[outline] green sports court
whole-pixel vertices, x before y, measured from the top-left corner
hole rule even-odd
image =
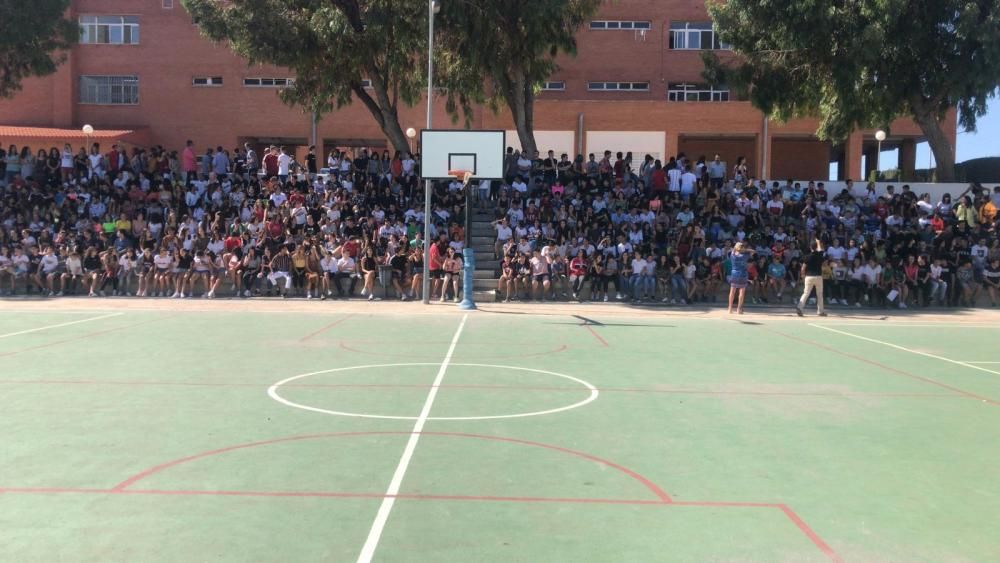
[[[0,303],[0,544],[4,561],[795,561],[1000,561],[997,511],[1000,501],[1000,350],[997,314],[797,317],[786,310],[729,317],[719,311],[644,309],[615,306],[491,306],[466,314],[450,306],[380,303],[89,301]]]

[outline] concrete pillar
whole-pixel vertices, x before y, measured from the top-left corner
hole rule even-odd
[[[675,131],[667,131],[665,134],[665,151],[661,160],[664,164],[668,161],[670,157],[678,155],[679,149],[679,134]]]
[[[899,148],[899,165],[902,181],[914,181],[915,177],[916,157],[915,144],[915,139],[910,138],[902,141]]]
[[[862,158],[862,145],[863,137],[861,131],[854,131],[849,136],[844,144],[845,155],[842,175],[844,180],[851,179],[857,181],[861,181],[864,179],[861,162]]]

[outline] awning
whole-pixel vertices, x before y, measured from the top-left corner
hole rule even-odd
[[[132,129],[104,129],[96,127],[91,135],[84,134],[81,128],[72,129],[16,126],[0,125],[0,140],[5,144],[9,143],[20,144],[35,144],[46,140],[45,144],[75,142],[108,142],[121,141],[130,145],[147,146],[148,136],[148,129],[144,127]]]

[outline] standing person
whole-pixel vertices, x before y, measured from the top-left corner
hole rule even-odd
[[[732,314],[734,301],[738,292],[737,314],[743,314],[746,291],[747,286],[749,282],[748,263],[751,255],[754,251],[742,242],[738,242],[734,247],[730,260],[731,269],[730,274],[730,290],[728,304],[728,313]]]
[[[796,307],[797,316],[803,316],[803,308],[806,304],[811,292],[815,287],[818,316],[827,316],[824,310],[822,267],[826,257],[821,240],[817,239],[813,243],[811,252],[805,259],[801,267],[801,273],[803,280],[803,293]]]
[[[283,183],[287,181],[289,174],[292,158],[287,154],[284,146],[279,148],[279,152],[277,158],[277,164],[278,168],[277,175],[280,181]]]
[[[181,165],[182,163],[182,171],[184,174],[184,183],[190,183],[197,179],[197,158],[193,146],[194,144],[192,140],[186,140],[186,146],[182,152]]]

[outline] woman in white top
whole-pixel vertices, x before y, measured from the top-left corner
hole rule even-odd
[[[105,171],[104,158],[100,153],[97,145],[91,146],[91,151],[88,157],[88,162],[89,178],[94,178],[95,176],[100,179],[104,178]]]
[[[68,143],[64,145],[60,158],[60,169],[63,182],[67,182],[73,177],[74,163],[73,164],[74,154],[70,145]]]

